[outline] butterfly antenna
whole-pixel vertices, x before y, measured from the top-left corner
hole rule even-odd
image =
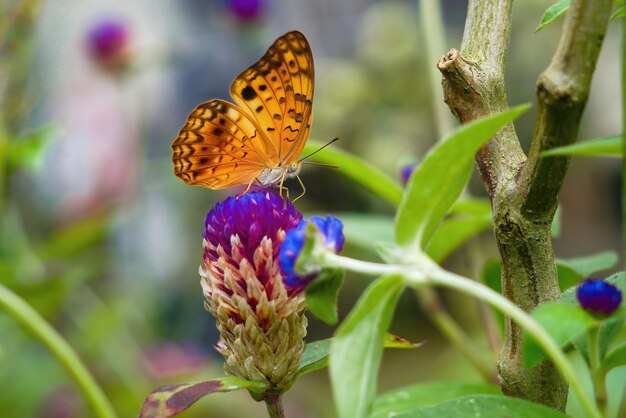
[[[322,167],[333,168],[337,169],[340,168],[338,165],[328,164],[312,162],[304,162],[301,164],[306,165],[318,166]]]
[[[341,138],[337,137],[332,140],[315,151],[299,159],[298,162],[299,163],[313,155],[340,139]]]

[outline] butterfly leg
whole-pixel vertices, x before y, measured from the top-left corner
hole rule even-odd
[[[291,202],[294,203],[306,194],[306,188],[303,183],[299,176],[296,176],[296,177],[300,184],[302,188],[302,193]]]
[[[288,188],[287,188],[283,186],[286,176],[287,172],[285,171],[281,177],[281,180],[279,186],[279,194],[282,199],[282,194],[283,190],[285,190],[287,199],[288,200],[290,199],[289,192]]]
[[[242,196],[246,194],[250,189],[253,183],[256,179],[256,177],[254,177],[248,184],[245,190],[236,197],[236,199],[237,199]]]

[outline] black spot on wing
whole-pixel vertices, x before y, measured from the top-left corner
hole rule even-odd
[[[241,94],[242,98],[247,101],[251,101],[257,97],[257,95],[254,89],[250,86],[246,86],[246,87],[242,89]]]

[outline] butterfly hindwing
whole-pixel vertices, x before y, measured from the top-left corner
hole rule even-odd
[[[306,38],[300,32],[294,31],[279,37],[259,61],[239,75],[232,83],[230,91],[237,104],[252,115],[271,144],[266,147],[275,149],[275,155],[271,155],[273,167],[288,164],[296,159],[304,145],[311,121],[314,83],[314,70],[312,53]]]

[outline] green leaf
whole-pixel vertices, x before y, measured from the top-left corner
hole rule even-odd
[[[568,10],[570,5],[570,0],[561,0],[551,6],[547,9],[542,17],[539,25],[535,30],[536,33],[541,30],[545,27],[552,23],[556,20]]]
[[[398,336],[387,332],[384,336],[383,346],[386,348],[407,349],[413,349],[418,348],[422,346],[426,343],[425,341],[418,343],[414,343],[408,340]]]
[[[576,285],[581,281],[583,277],[577,272],[566,265],[562,264],[555,260],[557,272],[557,276],[560,290],[564,291]]]
[[[579,276],[579,279],[589,277],[594,273],[614,267],[618,261],[618,257],[616,253],[612,251],[604,251],[589,256],[573,258],[571,259],[556,259],[554,263],[568,268],[574,272]]]
[[[344,227],[344,233],[346,237],[346,242],[359,245],[370,250],[375,242],[390,242],[394,241],[394,221],[392,216],[388,215],[363,214],[355,213],[336,213],[335,215],[342,220]]]
[[[522,105],[504,112],[492,115],[462,126],[430,150],[411,177],[397,213],[396,222],[396,241],[403,246],[416,246],[422,248],[460,194],[471,174],[475,152],[498,131],[528,109],[529,105]]]
[[[550,232],[552,238],[557,238],[559,237],[561,232],[562,214],[561,206],[557,206],[557,208],[551,224]]]
[[[495,258],[487,261],[483,267],[481,274],[481,281],[487,286],[498,293],[502,294],[501,277],[501,267],[500,260]],[[492,310],[494,316],[502,332],[504,329],[504,316],[499,310]]]
[[[589,314],[580,307],[557,302],[542,304],[532,312],[532,317],[540,323],[553,338],[560,347],[564,347],[569,344],[576,338],[598,323],[590,314]],[[527,367],[533,367],[539,363],[545,358],[545,354],[534,338],[525,333],[523,342],[524,358],[524,365]]]
[[[306,344],[305,352],[303,353],[298,370],[295,375],[292,382],[295,382],[300,376],[326,367],[328,363],[328,358],[330,350],[331,339],[325,339]]]
[[[151,392],[146,398],[140,411],[139,418],[150,418],[154,417],[165,418],[174,416],[184,411],[201,398],[212,393],[221,392],[227,392],[242,389],[247,389],[258,393],[263,392],[266,388],[265,383],[249,381],[234,377],[225,377],[202,382],[186,383],[162,386]]]
[[[492,223],[490,214],[488,217],[476,217],[456,219],[454,218],[445,220],[435,232],[427,247],[426,252],[435,262],[440,263],[444,260],[464,243],[471,238],[490,227]]]
[[[295,376],[294,381],[302,375],[314,371],[321,369],[327,366],[328,362],[328,357],[330,353],[331,338],[313,342],[306,345],[305,351],[300,361],[299,369]],[[422,346],[425,342],[417,343],[413,343],[408,340],[399,337],[389,333],[384,334],[384,340],[383,344],[384,348],[409,349],[414,349]]]
[[[622,6],[615,11],[610,18],[610,20],[613,20],[617,18],[626,16],[626,6]]]
[[[603,360],[601,366],[601,367],[606,373],[614,368],[626,365],[626,342],[622,342],[622,343],[611,349]]]
[[[491,204],[485,199],[465,199],[457,201],[451,208],[449,216],[434,233],[432,238],[427,247],[426,252],[433,260],[439,263],[441,262],[468,240],[491,226],[492,222]]]
[[[621,147],[622,136],[615,136],[613,137],[609,137],[585,141],[566,146],[558,147],[542,152],[542,157],[557,156],[599,156],[622,157],[622,151]]]
[[[498,293],[502,293],[501,278],[501,265],[499,259],[494,258],[487,261],[483,267],[482,273],[481,275],[483,283]]]
[[[343,283],[344,269],[323,269],[320,273],[308,286],[305,293],[306,302],[309,309],[316,317],[329,324],[333,325],[337,323],[337,302],[340,289]]]
[[[401,202],[403,190],[398,182],[374,166],[354,155],[340,149],[328,147],[312,156],[310,160],[325,164],[331,164],[339,166],[339,172],[349,178],[355,181],[385,200],[396,206]],[[312,141],[308,141],[303,150],[304,155],[315,151],[323,146],[324,144]]]
[[[603,358],[607,351],[610,344],[621,329],[624,323],[624,318],[611,316],[606,319],[601,321],[598,333],[598,346],[600,358]],[[588,339],[586,335],[580,335],[574,342],[574,344],[589,366],[590,363],[589,354]]]
[[[22,137],[15,141],[10,143],[7,154],[8,162],[13,166],[34,170],[41,166],[43,159],[45,153],[59,136],[59,129],[55,126],[43,126],[27,133]]]
[[[490,202],[486,199],[472,198],[466,198],[461,200],[456,201],[452,206],[450,210],[450,214],[455,214],[478,217],[487,217],[491,218],[491,206]]]
[[[559,284],[561,291],[577,285],[583,279],[597,272],[611,268],[617,263],[617,255],[612,251],[605,251],[588,256],[569,259],[555,259]]]
[[[337,411],[339,418],[361,418],[367,416],[374,398],[376,389],[376,377],[382,356],[384,336],[389,326],[399,297],[404,287],[404,282],[402,276],[392,275],[381,278],[374,282],[368,287],[351,312],[339,328],[331,344],[330,374]]]
[[[568,416],[562,413],[538,404],[533,403],[523,400],[503,396],[491,395],[472,395],[446,401],[433,406],[422,408],[414,409],[395,415],[394,418],[457,418],[478,417],[493,418],[497,417],[516,418],[568,418]]]
[[[444,383],[435,383],[419,384],[394,390],[378,396],[373,406],[373,411],[369,418],[385,418],[390,417],[402,412],[419,407],[432,406],[448,400],[468,395],[487,394],[497,395],[501,393],[500,387],[493,385],[486,385],[446,382]]]

